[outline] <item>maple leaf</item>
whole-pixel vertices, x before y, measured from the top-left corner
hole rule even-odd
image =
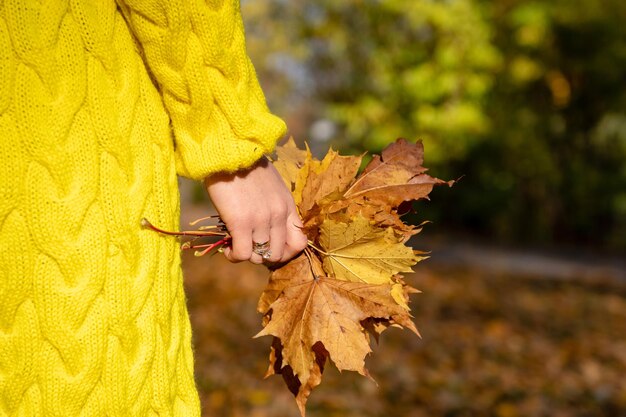
[[[419,142],[413,145],[402,138],[382,151],[382,156],[375,155],[364,171],[356,177],[362,157],[341,157],[331,149],[322,161],[315,160],[307,147],[305,161],[297,174],[297,178],[292,192],[304,224],[303,232],[313,241],[317,240],[319,233],[319,225],[328,218],[346,222],[352,217],[360,215],[373,221],[382,227],[392,227],[407,240],[421,230],[421,225],[417,227],[403,222],[398,212],[400,206],[414,200],[427,198],[434,185],[452,185],[454,181],[446,182],[425,174],[426,168],[422,167],[423,159],[423,145]]]
[[[320,227],[319,243],[322,249],[324,269],[331,275],[339,279],[356,282],[361,282],[373,284],[393,284],[393,276],[400,272],[412,272],[411,267],[426,257],[404,245],[403,240],[398,238],[392,228],[383,229],[375,227],[367,219],[356,215],[349,224],[330,220],[324,221]]]
[[[303,220],[307,220],[309,212],[317,205],[334,195],[335,197],[330,199],[331,201],[340,197],[348,188],[353,181],[360,168],[362,157],[358,156],[341,156],[331,148],[322,161],[315,160],[307,148],[307,157],[302,168],[299,172],[295,185],[294,194],[294,198],[298,207]]]
[[[413,145],[402,138],[384,149],[381,156],[375,155],[362,173],[343,195],[345,199],[363,197],[369,200],[376,200],[392,207],[398,207],[402,202],[427,198],[434,185],[448,184],[450,187],[454,181],[447,182],[430,176],[424,173],[427,169],[422,166],[423,160],[423,143],[419,141]]]
[[[308,152],[297,147],[292,137],[290,137],[288,141],[282,146],[276,147],[277,160],[273,161],[273,164],[283,179],[288,188],[293,191],[298,175],[299,170],[304,165],[307,158]]]
[[[292,140],[277,149],[278,159],[274,163],[291,191],[304,225],[302,229],[309,241],[309,248],[297,258],[273,270],[269,282],[258,303],[258,309],[263,315],[263,329],[256,337],[268,335],[274,336],[267,375],[280,374],[295,397],[302,416],[310,393],[320,383],[325,364],[329,358],[341,370],[352,370],[369,377],[363,361],[370,352],[370,336],[378,341],[380,334],[390,327],[405,327],[418,334],[409,314],[409,294],[419,292],[406,284],[399,273],[412,271],[411,267],[426,257],[424,252],[415,251],[404,245],[411,236],[420,231],[423,224],[415,226],[404,223],[400,217],[413,200],[427,198],[434,185],[453,184],[426,175],[423,164],[423,147],[421,143],[411,144],[401,139],[384,149],[381,156],[375,156],[359,176],[362,156],[341,156],[331,149],[321,161],[313,157],[309,148],[300,151]]]
[[[312,350],[315,355],[315,360],[312,364],[310,371],[308,380],[303,385],[300,380],[294,373],[290,365],[283,364],[282,355],[283,348],[279,338],[274,336],[270,354],[270,364],[266,373],[265,378],[275,374],[281,375],[287,386],[290,391],[295,396],[296,402],[302,416],[306,414],[305,407],[307,400],[313,389],[321,383],[324,368],[329,355],[321,343],[319,342],[313,345]]]
[[[377,226],[385,228],[391,227],[399,234],[403,236],[404,243],[412,236],[420,232],[426,221],[416,226],[409,224],[403,222],[398,211],[387,205],[383,205],[373,204],[364,197],[345,200],[340,200],[346,203],[343,207],[339,208],[344,210],[346,217],[351,218],[359,216],[369,219],[374,222]]]
[[[316,352],[313,347],[320,344],[339,370],[352,370],[368,376],[364,363],[365,356],[371,352],[368,334],[360,322],[370,319],[381,319],[396,323],[417,332],[408,312],[396,302],[391,294],[392,285],[376,285],[339,280],[318,274],[322,269],[320,262],[314,255],[306,253],[291,261],[289,268],[279,268],[271,274],[268,293],[263,295],[259,308],[267,318],[265,328],[254,337],[271,335],[280,339],[282,347],[280,351],[280,371],[288,365],[300,383],[296,399],[303,415],[306,398],[313,386],[318,384],[317,371],[321,377],[319,345]]]

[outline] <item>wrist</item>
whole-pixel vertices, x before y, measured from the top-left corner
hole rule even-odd
[[[264,154],[261,158],[256,161],[250,166],[241,168],[235,171],[220,171],[209,175],[203,178],[203,182],[206,187],[216,182],[231,181],[236,178],[240,178],[245,177],[251,172],[259,168],[266,168],[270,162],[268,158]]]

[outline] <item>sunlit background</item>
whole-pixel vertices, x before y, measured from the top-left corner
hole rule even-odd
[[[414,243],[417,248],[432,251],[432,258],[419,264],[407,281],[424,292],[413,297],[412,308],[423,339],[397,330],[386,332],[367,364],[378,384],[351,373],[340,374],[329,366],[321,386],[310,396],[309,417],[533,416],[626,416],[626,2],[622,0],[315,0],[241,0],[249,51],[272,111],[285,119],[297,143],[307,142],[319,157],[331,146],[345,153],[377,152],[398,137],[423,140],[429,174],[444,179],[462,179],[452,188],[435,189],[429,201],[416,203],[412,221],[432,220]],[[250,339],[261,327],[254,307],[268,275],[261,267],[228,264],[218,257],[185,260],[190,308],[195,331],[196,371],[206,416],[297,417],[297,407],[278,376],[263,380],[270,340]],[[183,223],[211,211],[200,186],[183,183]]]

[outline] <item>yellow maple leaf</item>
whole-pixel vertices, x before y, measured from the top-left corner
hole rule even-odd
[[[319,243],[322,250],[324,269],[331,275],[340,280],[378,284],[394,284],[393,276],[400,272],[412,272],[411,267],[424,258],[420,252],[416,252],[403,244],[402,240],[397,237],[392,228],[382,229],[374,227],[369,220],[356,215],[349,224],[328,219],[324,221],[320,227]]]
[[[307,156],[307,151],[299,149],[296,145],[292,137],[283,145],[276,148],[277,159],[273,163],[285,183],[292,192],[298,176],[298,173],[305,163]]]

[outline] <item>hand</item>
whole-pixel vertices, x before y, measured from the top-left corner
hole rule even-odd
[[[231,262],[250,261],[259,265],[265,260],[251,249],[254,242],[261,243],[269,241],[271,254],[266,260],[270,262],[285,262],[301,252],[307,246],[307,239],[300,229],[302,225],[291,194],[273,165],[264,158],[251,168],[233,173],[219,173],[205,178],[205,186],[214,205],[232,237],[232,246],[223,250],[225,255]]]

